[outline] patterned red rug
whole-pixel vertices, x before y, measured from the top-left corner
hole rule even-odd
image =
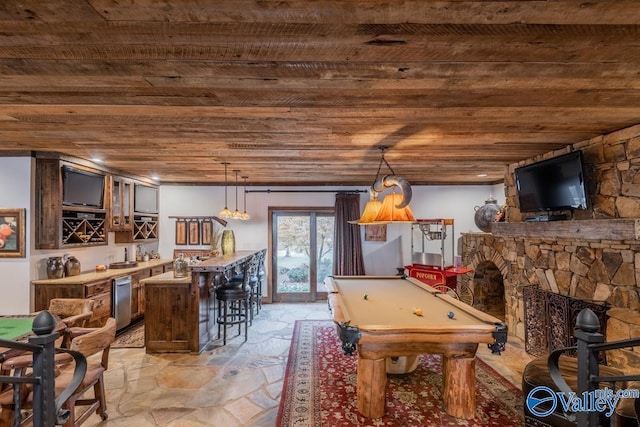
[[[335,327],[332,322],[304,320],[295,323],[277,420],[278,426],[450,426],[520,426],[524,424],[522,413],[523,401],[522,392],[478,358],[476,364],[476,417],[471,420],[457,419],[446,414],[443,409],[441,395],[441,357],[437,355],[421,355],[419,366],[413,373],[405,375],[389,375],[387,384],[385,417],[377,419],[364,418],[357,410],[356,393],[356,377],[357,355],[345,356],[342,352]]]

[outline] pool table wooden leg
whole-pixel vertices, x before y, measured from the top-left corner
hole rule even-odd
[[[475,357],[468,358],[464,357],[451,357],[443,356],[443,400],[445,411],[450,415],[457,418],[468,419],[475,418]]]
[[[385,409],[385,404],[386,384],[387,380],[386,373],[386,358],[372,359],[365,359],[359,356],[358,360],[357,381],[357,406],[359,411],[363,416],[371,418],[380,418],[384,415]]]

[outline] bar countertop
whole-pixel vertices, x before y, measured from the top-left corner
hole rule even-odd
[[[129,268],[117,269],[107,269],[106,271],[96,272],[85,272],[75,276],[70,276],[57,279],[41,279],[32,281],[31,283],[37,285],[81,285],[101,280],[106,280],[117,277],[129,275],[137,271],[162,265],[171,264],[174,260],[166,259],[156,259],[146,262],[138,262],[137,266]]]
[[[247,258],[259,252],[259,250],[240,250],[233,253],[210,258],[198,264],[191,266],[192,271],[197,273],[204,272],[222,272],[229,268],[239,264]]]
[[[145,286],[150,285],[159,284],[163,285],[172,284],[191,284],[191,274],[189,274],[185,277],[175,278],[173,271],[169,271],[164,273],[147,278],[140,280],[141,283],[145,284]]]

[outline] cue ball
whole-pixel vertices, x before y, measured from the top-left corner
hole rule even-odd
[[[449,319],[453,319],[454,318],[454,314],[451,310],[447,315]]]

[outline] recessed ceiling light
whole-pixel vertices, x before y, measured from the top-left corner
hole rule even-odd
[[[158,176],[151,176],[151,179],[156,181],[160,179],[159,178]]]
[[[102,163],[104,161],[100,158],[92,158],[91,160],[94,162],[98,163]]]
[[[487,177],[487,174],[483,173],[479,174],[477,174],[477,177]]]

